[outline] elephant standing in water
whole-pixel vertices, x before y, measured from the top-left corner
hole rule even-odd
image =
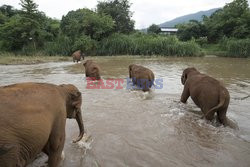
[[[149,91],[149,87],[150,89],[154,83],[154,73],[149,69],[139,65],[138,65],[133,64],[129,65],[129,78],[132,78],[132,81],[134,85],[136,85],[145,92],[145,91]]]
[[[57,86],[57,85],[42,83],[22,83],[0,87],[0,167],[23,167],[33,161],[40,152],[45,152],[48,156],[48,163],[49,167],[58,167],[60,162],[65,140],[65,130],[66,118],[75,118],[78,124],[80,131],[78,138],[72,142],[77,142],[82,139],[84,132],[84,127],[82,119],[81,110],[82,99],[81,94],[75,86],[70,84]]]
[[[92,60],[86,60],[83,64],[83,65],[85,68],[85,73],[86,77],[89,77],[94,79],[95,80],[99,80],[100,78],[100,69],[99,65]]]
[[[72,54],[73,62],[75,62],[76,60],[77,64],[79,60],[80,61],[82,57],[83,61],[84,59],[85,54],[80,50],[78,50],[76,51]]]
[[[217,117],[220,123],[221,122],[224,126],[228,126],[235,129],[238,129],[237,125],[227,118],[226,115],[230,99],[230,96],[228,90],[217,80],[211,77],[201,73],[194,68],[188,68],[183,71],[183,73],[181,79],[182,84],[184,85],[184,89],[181,96],[181,102],[186,103],[186,102],[190,95],[192,99],[197,106],[201,109],[204,114],[204,115],[207,120],[211,120],[214,118],[214,114],[217,113]]]

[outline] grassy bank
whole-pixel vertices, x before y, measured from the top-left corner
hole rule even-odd
[[[206,55],[212,55],[226,57],[227,53],[225,50],[222,50],[220,45],[218,44],[209,44],[207,45],[202,48],[202,52]]]
[[[7,65],[24,64],[34,64],[41,63],[52,62],[67,61],[71,61],[72,59],[71,57],[59,56],[47,56],[38,54],[36,55],[29,56],[17,55],[10,53],[0,53],[0,64],[3,65]]]
[[[205,54],[206,55],[213,55],[227,57],[250,57],[250,40],[249,38],[245,39],[231,39],[225,38],[218,43],[216,44],[207,44],[204,46],[203,46],[202,50]]]
[[[174,36],[147,35],[143,34],[135,34],[129,35],[117,34],[113,34],[113,35],[101,41],[98,45],[97,51],[97,55],[150,55],[173,56],[201,56],[203,55],[201,51],[201,49],[198,44],[193,41],[189,41],[185,42],[180,41]]]

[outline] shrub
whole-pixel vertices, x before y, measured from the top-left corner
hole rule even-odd
[[[115,34],[101,41],[98,45],[98,54],[101,55],[127,55],[125,54],[132,55],[152,55],[173,56],[196,56],[200,55],[201,51],[200,47],[194,41],[182,42],[178,40],[175,36],[162,36],[154,34],[149,35],[141,34],[136,33],[136,34],[129,35],[119,34]]]
[[[220,47],[221,45],[222,49],[226,51],[226,55],[228,56],[239,57],[250,57],[250,39],[231,39],[225,38],[220,42]]]

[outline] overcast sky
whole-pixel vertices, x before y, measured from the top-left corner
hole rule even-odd
[[[182,15],[194,13],[199,11],[206,10],[219,7],[223,7],[227,3],[234,1],[232,0],[130,0],[131,4],[131,10],[133,13],[133,20],[135,20],[135,28],[139,29],[141,28],[145,28],[154,23],[159,24],[170,20]],[[62,15],[67,15],[68,11],[86,7],[92,9],[96,8],[97,0],[35,0],[33,1],[39,5],[39,10],[45,12],[47,16],[54,18],[61,19]],[[0,6],[6,4],[11,5],[18,9],[22,8],[19,6],[20,0],[0,0]],[[250,2],[250,0],[247,1]]]

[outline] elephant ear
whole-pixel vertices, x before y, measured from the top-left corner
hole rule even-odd
[[[81,92],[78,91],[76,92],[71,93],[72,106],[73,106],[78,109],[80,109],[82,101]]]
[[[132,76],[131,74],[132,68],[133,65],[129,65],[129,78],[133,77]]]
[[[83,66],[86,66],[87,63],[91,61],[89,60],[85,60],[87,61],[83,62]]]
[[[182,84],[184,85],[187,79],[187,73],[185,72],[183,72],[181,79]]]

